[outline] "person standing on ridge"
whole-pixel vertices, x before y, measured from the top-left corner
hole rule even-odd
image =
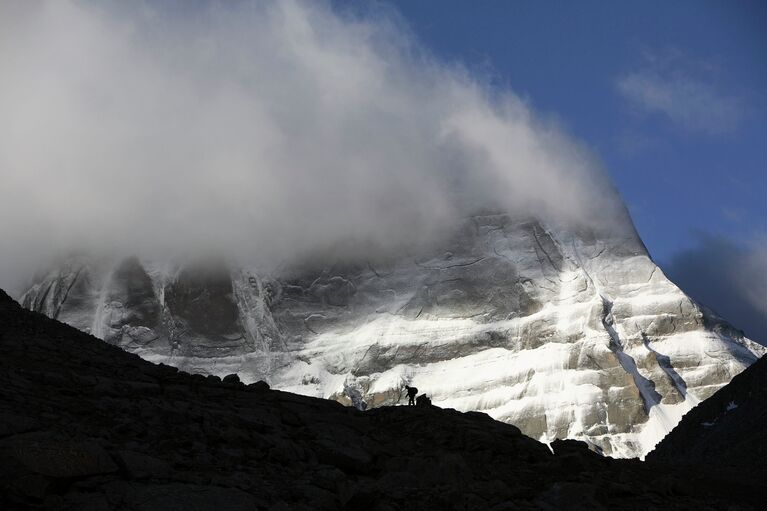
[[[414,406],[415,404],[415,397],[418,393],[418,389],[415,387],[411,387],[407,385],[404,386],[407,390],[407,395],[409,399],[408,406]]]

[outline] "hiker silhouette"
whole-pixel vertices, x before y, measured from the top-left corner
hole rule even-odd
[[[411,387],[407,385],[405,387],[407,390],[407,395],[409,399],[408,406],[415,405],[415,397],[418,393],[418,389],[415,387]]]

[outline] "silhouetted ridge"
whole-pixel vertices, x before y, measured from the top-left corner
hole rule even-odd
[[[0,305],[9,305],[19,307],[18,303],[13,300],[4,290],[0,289]]]
[[[726,508],[735,501],[743,509],[758,509],[762,498],[761,480],[723,479],[720,475],[654,463],[603,458],[576,441],[556,441],[550,448],[521,434],[517,428],[476,412],[462,413],[432,406],[384,407],[364,412],[330,401],[271,390],[263,382],[245,386],[236,379],[190,375],[164,365],[154,365],[66,325],[21,308],[0,291],[0,501],[5,509],[236,510],[290,510],[521,509],[619,509]]]
[[[767,357],[762,357],[723,388],[685,415],[680,423],[656,448],[650,455],[651,459],[665,460],[686,463],[696,463],[737,465],[754,470],[767,470]]]

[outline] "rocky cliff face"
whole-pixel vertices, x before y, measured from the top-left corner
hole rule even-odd
[[[644,456],[679,420],[682,414],[715,392],[764,353],[764,349],[689,298],[663,275],[649,257],[629,222],[624,230],[601,232],[558,229],[533,220],[490,214],[471,217],[443,247],[384,261],[366,261],[315,268],[308,265],[269,272],[223,264],[162,264],[130,258],[115,261],[76,257],[39,279],[22,298],[23,305],[93,334],[149,360],[173,365],[191,372],[220,375],[236,372],[246,381],[267,380],[273,387],[368,408],[400,402],[404,384],[415,385],[441,407],[483,411],[497,419],[517,425],[526,434],[546,442],[558,438],[580,439],[614,457]]]

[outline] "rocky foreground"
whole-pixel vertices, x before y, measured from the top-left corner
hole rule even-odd
[[[688,468],[657,461],[617,460],[601,457],[575,441],[555,441],[550,448],[481,413],[463,413],[436,407],[384,407],[362,412],[335,402],[271,390],[264,384],[247,384],[187,374],[168,366],[155,365],[68,326],[22,308],[0,290],[0,499],[4,508],[161,510],[346,509],[396,510],[401,509],[759,509],[763,502],[762,473],[754,469],[718,473],[712,464]]]

